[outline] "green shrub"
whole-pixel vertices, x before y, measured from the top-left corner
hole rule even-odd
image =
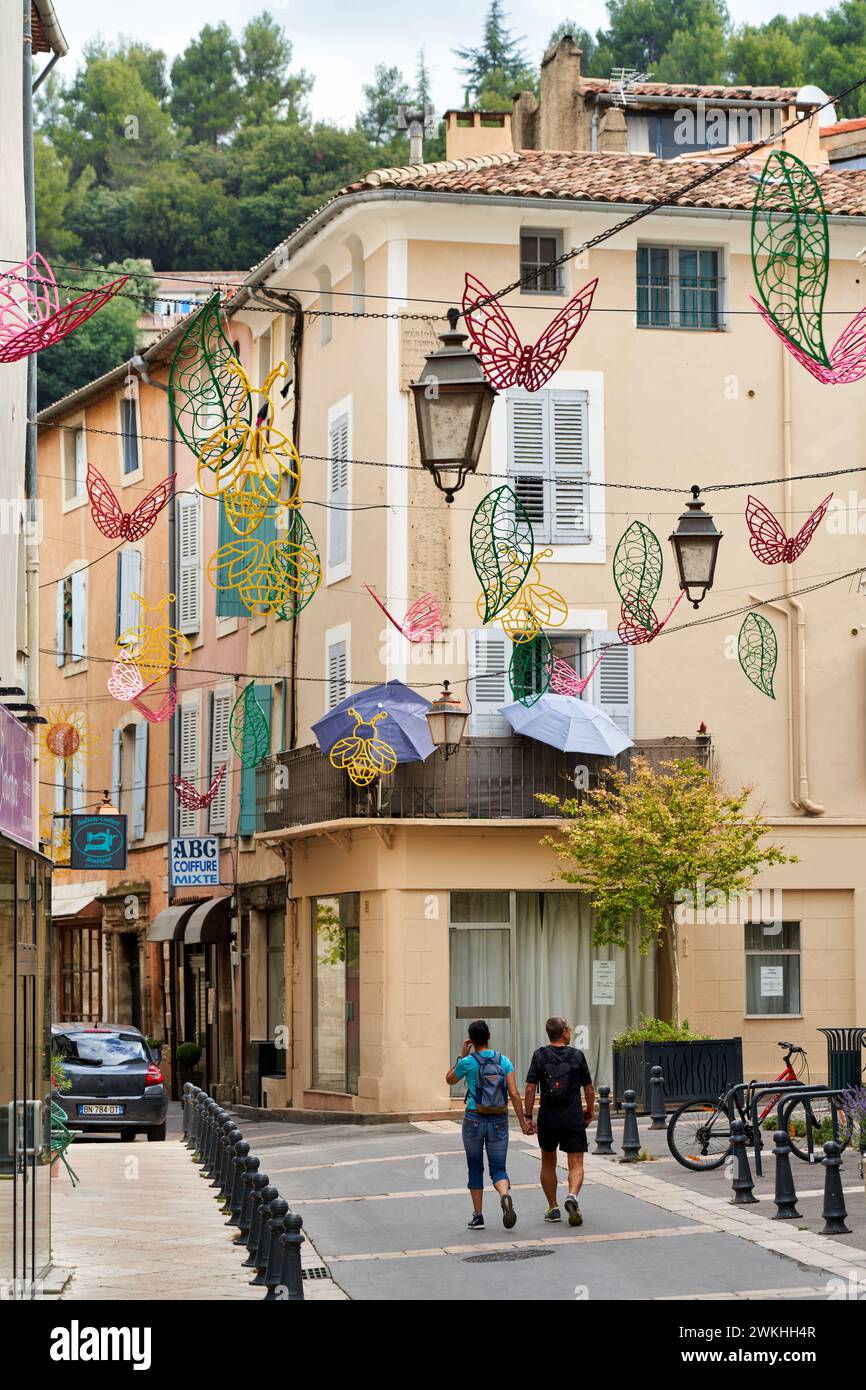
[[[55,1053],[51,1058],[51,1081],[52,1089],[60,1093],[68,1091],[71,1087],[71,1082],[67,1074],[61,1058]]]
[[[636,1044],[647,1042],[661,1043],[674,1042],[688,1042],[703,1039],[710,1035],[692,1033],[687,1018],[680,1024],[640,1014],[638,1022],[614,1037],[612,1047],[614,1052],[620,1052]]]
[[[199,1060],[201,1055],[201,1050],[197,1043],[187,1041],[180,1044],[177,1049],[175,1054],[177,1062],[181,1067],[188,1068],[194,1067]]]

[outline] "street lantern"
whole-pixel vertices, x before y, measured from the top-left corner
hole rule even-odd
[[[120,812],[113,804],[110,798],[109,791],[106,789],[102,800],[97,809],[97,813],[101,815],[107,815],[118,816]]]
[[[485,377],[476,354],[463,347],[468,335],[457,332],[458,309],[452,308],[446,313],[451,328],[440,336],[442,347],[428,356],[420,380],[412,383],[422,464],[432,475],[437,488],[444,492],[448,503],[453,502],[454,494],[463,487],[466,475],[476,471],[496,392]]]
[[[470,711],[461,705],[458,698],[449,688],[450,683],[446,680],[441,693],[431,704],[426,716],[432,740],[446,761],[457,752],[462,740]]]
[[[700,491],[699,486],[692,486],[692,500],[687,503],[687,509],[679,518],[676,529],[669,538],[674,550],[681,587],[695,608],[697,609],[713,583],[718,549],[722,536],[715,526],[712,516],[703,512],[704,504],[698,500]]]

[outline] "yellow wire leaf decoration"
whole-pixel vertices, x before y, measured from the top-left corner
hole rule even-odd
[[[376,724],[389,716],[384,709],[367,721],[355,708],[350,707],[348,713],[356,720],[352,736],[341,739],[331,749],[329,761],[335,768],[346,771],[354,784],[361,787],[369,785],[381,775],[392,772],[397,764],[397,757],[393,748],[376,735]]]
[[[244,392],[236,407],[234,423],[217,429],[207,440],[198,457],[198,487],[205,496],[226,498],[226,517],[231,528],[240,536],[248,536],[260,525],[271,503],[291,508],[298,507],[301,468],[299,456],[290,438],[273,427],[274,412],[271,391],[276,379],[288,376],[288,364],[283,360],[269,374],[261,388],[253,387],[238,360],[231,358],[227,370],[239,378]],[[265,396],[266,406],[251,426],[244,418],[253,394]]]
[[[567,621],[568,607],[566,599],[557,591],[541,581],[539,562],[552,556],[554,551],[548,547],[533,556],[530,566],[535,574],[534,580],[525,581],[519,591],[497,616],[504,630],[515,644],[528,643],[538,636],[543,629],[562,626]],[[485,600],[482,594],[477,601],[477,610],[482,617]],[[515,554],[508,559],[516,566],[521,563],[519,556]]]
[[[191,659],[192,649],[188,638],[177,629],[170,626],[166,608],[174,599],[174,594],[168,594],[155,605],[151,605],[140,595],[132,593],[131,598],[140,604],[140,616],[143,620],[150,614],[159,614],[158,620],[153,623],[142,622],[123,631],[115,641],[115,652],[118,659],[133,658],[144,683],[151,684],[175,669],[184,666]]]

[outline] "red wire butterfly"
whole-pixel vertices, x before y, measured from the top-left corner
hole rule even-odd
[[[214,776],[208,788],[204,793],[200,793],[186,779],[173,774],[172,780],[178,801],[187,809],[194,811],[201,810],[211,805],[226,773],[226,765],[223,765]]]
[[[374,600],[394,627],[412,643],[432,641],[439,637],[444,630],[438,602],[431,592],[424,593],[410,605],[401,624],[394,619],[370,585],[364,585]]]
[[[681,589],[676,599],[664,619],[658,619],[654,609],[649,608],[651,625],[649,631],[640,624],[635,622],[627,608],[624,600],[621,607],[621,620],[618,626],[618,634],[621,642],[627,645],[638,645],[651,642],[659,633],[666,624],[684,595],[685,591]]]
[[[491,293],[481,281],[467,272],[462,304],[462,310],[466,325],[488,379],[497,390],[519,385],[529,391],[538,391],[561,366],[569,346],[587,317],[598,281],[596,276],[560,309],[533,345],[523,345],[508,315],[496,299],[479,306],[479,301],[488,299]]]
[[[125,275],[85,294],[61,307],[59,291],[52,269],[40,254],[36,253],[26,261],[18,264],[0,277],[0,362],[14,362],[59,342],[100,309],[118,293],[129,277]]]
[[[88,463],[86,478],[86,486],[91,505],[91,513],[94,522],[102,534],[111,539],[138,541],[152,528],[159,513],[168,502],[174,487],[174,476],[170,475],[164,479],[143,498],[130,513],[123,511],[112,488],[104,477],[92,464]]]
[[[752,495],[748,495],[745,515],[750,534],[749,544],[754,555],[764,564],[792,563],[799,557],[808,545],[825,514],[833,495],[832,491],[812,513],[794,538],[788,538],[777,518],[761,501]]]

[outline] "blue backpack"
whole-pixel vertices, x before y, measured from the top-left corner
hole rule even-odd
[[[507,1113],[508,1103],[506,1073],[502,1065],[502,1054],[495,1052],[491,1058],[482,1058],[477,1051],[474,1055],[476,1064],[475,1089],[475,1106],[477,1113],[484,1115],[499,1115]]]

